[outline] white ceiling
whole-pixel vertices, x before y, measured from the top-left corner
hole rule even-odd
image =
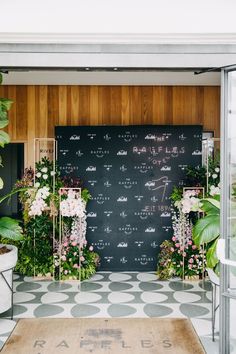
[[[205,73],[198,75],[194,75],[194,72],[95,72],[97,71],[89,72],[59,71],[36,71],[14,72],[14,71],[3,75],[3,83],[6,85],[220,85],[220,73],[216,72]]]

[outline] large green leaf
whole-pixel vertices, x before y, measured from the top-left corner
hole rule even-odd
[[[8,125],[9,121],[9,120],[5,118],[1,119],[0,117],[0,129],[2,129]]]
[[[218,239],[217,238],[208,250],[206,256],[207,263],[207,267],[212,268],[214,268],[219,261],[218,257],[217,256],[216,251]]]
[[[216,215],[220,213],[220,209],[215,205],[212,203],[212,199],[202,199],[201,202],[201,209],[209,215]],[[215,202],[217,202],[216,200]]]
[[[2,131],[0,131],[0,146],[3,147],[4,147],[4,145],[9,143],[10,142],[10,138],[8,134],[6,132]]]
[[[214,198],[205,198],[200,201],[205,205],[206,205],[207,208],[211,209],[211,207],[217,209],[219,212],[220,208],[220,201]]]
[[[193,229],[193,240],[195,244],[199,246],[200,245],[205,243],[209,243],[209,242],[214,240],[215,238],[219,236],[220,232],[220,217],[217,213],[217,215],[207,215],[207,216],[203,218],[198,220]]]
[[[19,222],[16,220],[12,219],[8,217],[4,217],[0,218],[0,235],[4,238],[10,239],[13,240],[21,240],[22,238],[22,229],[19,225]]]
[[[8,111],[10,109],[13,102],[12,100],[4,98],[0,98],[0,110],[2,109],[4,111]]]

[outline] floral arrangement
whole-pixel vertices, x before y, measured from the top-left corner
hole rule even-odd
[[[51,276],[53,273],[58,277],[61,271],[63,274],[63,279],[73,278],[74,279],[84,279],[89,277],[96,272],[96,269],[99,264],[99,256],[87,245],[86,236],[86,203],[91,197],[87,189],[82,188],[81,180],[77,178],[61,178],[56,168],[54,172],[53,163],[46,158],[44,158],[36,164],[36,169],[35,174],[32,169],[26,169],[24,175],[21,180],[17,182],[14,188],[15,191],[19,190],[19,196],[23,211],[24,229],[24,240],[19,246],[19,261],[16,270],[25,275]],[[59,245],[59,209],[63,218],[63,236],[62,245]],[[67,188],[80,188],[82,191],[81,195],[74,190]],[[56,233],[53,226],[56,225]]]

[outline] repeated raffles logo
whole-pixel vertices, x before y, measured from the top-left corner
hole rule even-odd
[[[127,248],[128,247],[128,243],[123,241],[123,242],[118,243],[117,247],[120,248]]]
[[[188,165],[184,164],[181,164],[177,166],[183,171],[187,169]]]
[[[127,202],[128,200],[128,198],[124,196],[120,196],[119,198],[118,196],[117,202]]]
[[[133,153],[136,154],[140,155],[142,154],[146,154],[147,152],[147,148],[146,146],[140,147],[135,146],[134,148],[133,146]]]
[[[80,140],[80,136],[78,135],[72,135],[70,138],[70,140],[72,140],[76,141]]]
[[[167,218],[166,217],[170,218],[168,217],[171,217],[171,213],[167,212],[162,212],[160,216],[160,217],[164,218],[163,217]]]
[[[132,233],[137,231],[138,229],[137,227],[133,226],[129,225],[131,224],[127,224],[124,226],[122,226],[117,229],[122,232],[126,235],[131,235]]]
[[[127,179],[118,182],[119,185],[122,186],[126,189],[131,189],[133,186],[138,184],[138,182],[137,181],[133,181],[129,178],[125,178]]]
[[[143,174],[144,174],[151,171],[152,169],[153,171],[154,166],[147,165],[147,163],[145,162],[143,163],[139,164],[141,165],[136,165],[134,166],[134,170],[136,170]]]
[[[154,134],[149,133],[151,134],[147,134],[145,137],[145,140],[152,140],[158,142],[163,142],[168,139],[168,136],[163,135],[159,136]]]
[[[113,256],[105,256],[104,259],[107,263],[111,263],[114,258]]]
[[[152,196],[150,199],[153,203],[157,203],[159,200],[156,196]]]
[[[118,137],[119,138],[123,140],[125,142],[131,142],[132,140],[137,138],[139,136],[136,134],[132,133],[128,131],[123,134],[119,134]]]
[[[135,216],[140,216],[138,217],[142,220],[146,220],[149,216],[153,216],[154,212],[153,214],[153,211],[150,211],[142,210],[143,211],[135,212],[134,213]]]
[[[91,243],[91,244],[93,247],[99,249],[97,250],[102,250],[106,248],[106,247],[110,247],[110,242],[108,242],[103,240],[99,240],[97,241]]]
[[[101,147],[100,147],[98,148],[96,149],[98,150],[91,150],[90,153],[91,155],[95,155],[98,158],[102,158],[106,155],[109,155],[110,151],[109,150],[105,150]]]
[[[101,193],[96,196],[92,197],[92,200],[98,202],[96,203],[101,205],[104,204],[105,201],[109,201],[110,200],[110,196],[105,196]]]
[[[121,258],[120,257],[120,262],[123,264],[127,263],[128,261],[126,257],[125,256]]]
[[[63,156],[68,155],[66,154],[70,151],[67,149],[62,149],[59,151]]]
[[[155,262],[154,261],[154,257],[149,257],[146,255],[142,255],[139,257],[135,257],[134,261],[138,263],[143,266],[148,264],[149,263]]]

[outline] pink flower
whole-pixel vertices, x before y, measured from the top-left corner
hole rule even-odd
[[[93,246],[90,246],[89,248],[89,252],[90,250],[92,253],[93,249]]]
[[[85,260],[84,256],[81,256],[80,258],[81,262],[85,261]]]
[[[174,248],[172,247],[170,248],[171,252],[174,252]]]
[[[64,254],[61,258],[62,261],[66,261],[66,256]]]
[[[78,269],[79,267],[79,265],[78,264],[74,264],[73,267],[74,268]]]
[[[73,255],[76,256],[77,254],[77,252],[74,252]]]
[[[192,245],[192,241],[190,241],[192,240],[188,241],[188,245]]]
[[[172,241],[176,241],[176,237],[174,235],[172,238]]]
[[[179,245],[181,244],[177,243],[174,245],[178,248],[181,246]]]
[[[192,264],[194,261],[191,257],[189,260],[189,264],[190,262]]]
[[[66,247],[68,246],[68,242],[64,242],[63,246]]]
[[[77,244],[76,240],[75,242],[74,240],[71,244],[72,246],[76,246]]]
[[[64,270],[64,274],[67,275],[68,273],[68,271],[66,270]]]
[[[198,247],[196,245],[192,245],[192,249],[194,250]]]
[[[182,247],[181,245],[180,250],[183,251],[184,249],[183,245]]]
[[[183,257],[186,257],[186,252],[183,252]]]

